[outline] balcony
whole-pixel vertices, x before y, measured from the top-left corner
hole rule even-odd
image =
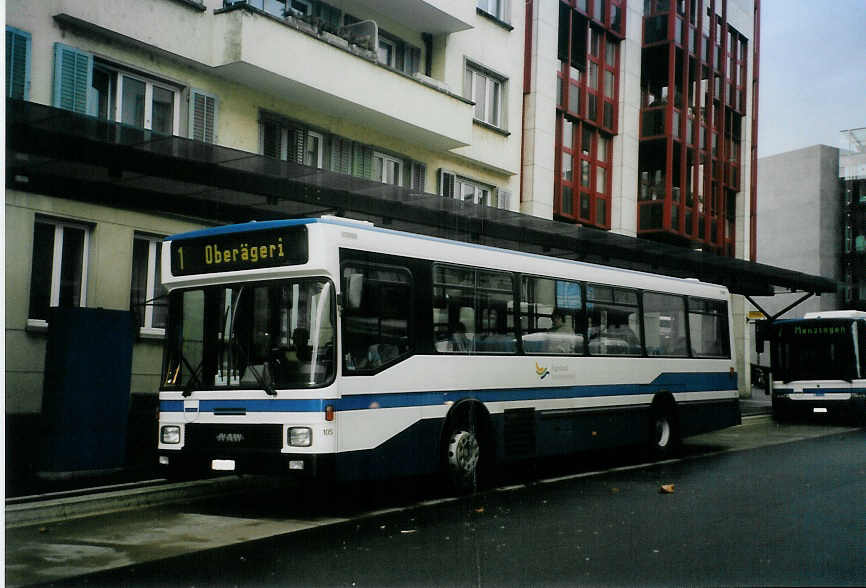
[[[290,102],[311,107],[329,116],[343,119],[434,150],[448,150],[468,145],[472,142],[473,105],[440,82],[417,74],[413,76],[379,64],[374,52],[326,30],[296,18],[279,18],[264,11],[240,5],[214,11],[199,12],[177,2],[159,3],[163,15],[154,21],[151,5],[133,0],[113,1],[111,10],[98,10],[83,0],[62,0],[57,4],[62,12],[54,17],[60,26],[107,38],[115,42],[158,53],[231,81],[272,94]],[[425,25],[417,24],[420,30],[429,31],[431,24],[448,30],[465,26],[463,22],[447,14],[462,13],[458,6],[474,4],[460,0],[367,0],[364,5],[387,11],[391,18],[402,17],[407,24],[420,16],[407,9],[409,5],[432,20]]]
[[[412,30],[428,32],[434,34],[448,34],[472,28],[471,23],[476,13],[474,1],[460,0],[356,0],[353,4],[362,5],[382,14]],[[347,12],[353,2],[345,2]]]

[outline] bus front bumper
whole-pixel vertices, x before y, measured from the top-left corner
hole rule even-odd
[[[210,473],[227,473],[277,475],[305,478],[316,478],[329,479],[334,477],[336,459],[334,454],[300,454],[269,452],[232,452],[221,454],[203,453],[181,450],[177,451],[161,450],[158,453],[158,463],[170,477],[186,477]]]

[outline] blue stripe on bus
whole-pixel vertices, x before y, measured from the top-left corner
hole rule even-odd
[[[440,405],[470,397],[486,402],[494,402],[620,396],[655,393],[664,390],[674,393],[729,390],[736,390],[736,376],[727,372],[709,373],[663,373],[648,384],[626,384],[533,388],[515,388],[484,390],[472,390],[348,395],[338,399],[287,399],[199,400],[199,412],[213,412],[217,409],[244,409],[249,412],[322,412],[327,404],[333,405],[337,411],[358,410],[377,408],[398,408]],[[160,412],[184,412],[184,400],[164,400],[160,402]]]

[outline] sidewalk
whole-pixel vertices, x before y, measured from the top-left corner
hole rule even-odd
[[[768,415],[772,414],[772,404],[770,396],[760,391],[754,391],[751,398],[740,398],[740,405],[742,416]]]

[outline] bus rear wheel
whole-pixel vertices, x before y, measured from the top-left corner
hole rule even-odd
[[[650,425],[650,449],[655,457],[667,457],[674,453],[678,447],[680,441],[672,407],[664,404],[657,404],[652,407]]]
[[[445,460],[449,485],[451,489],[461,494],[475,492],[479,486],[482,446],[473,428],[460,424],[453,427],[446,437],[447,445],[445,449]]]

